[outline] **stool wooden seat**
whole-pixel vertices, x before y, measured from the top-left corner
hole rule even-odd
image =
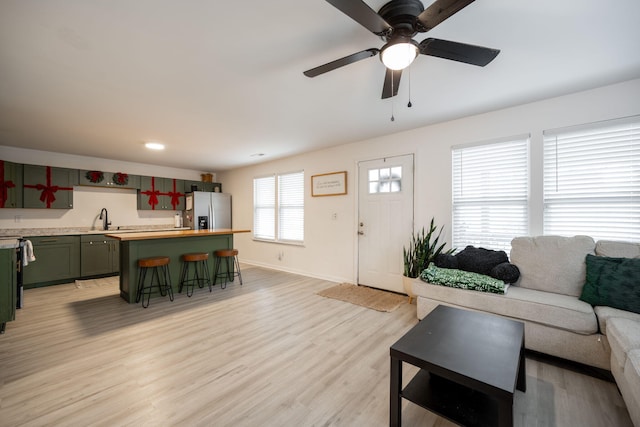
[[[208,266],[209,253],[205,252],[200,253],[190,253],[181,255],[183,263],[181,268],[179,293],[181,293],[184,285],[186,285],[187,289],[187,296],[191,298],[196,283],[201,289],[206,283],[209,287],[210,293],[212,290],[212,283],[210,277]],[[194,271],[190,279],[189,277],[190,265],[194,265]]]
[[[147,268],[163,266],[170,264],[170,258],[165,256],[159,256],[157,257],[153,257],[141,259],[138,260],[138,267],[142,267]]]
[[[242,278],[238,258],[238,249],[221,249],[214,251],[215,259],[215,266],[213,278],[213,285],[215,286],[218,279],[224,278],[224,283],[221,284],[221,288],[225,289],[228,282],[232,282],[236,276],[239,278],[240,285],[242,285]],[[220,265],[223,258],[225,261],[226,271],[222,272],[220,270]]]
[[[157,256],[155,257],[143,258],[138,260],[138,286],[137,290],[136,303],[142,301],[143,308],[148,307],[153,287],[155,284],[163,297],[168,293],[171,301],[173,301],[173,294],[168,267],[170,262],[170,258],[166,256]],[[149,269],[153,270],[149,283],[145,283],[146,276]],[[147,298],[145,303],[145,294]]]

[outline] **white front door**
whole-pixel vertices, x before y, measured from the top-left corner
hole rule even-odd
[[[406,155],[375,160],[359,162],[359,186],[358,209],[359,214],[358,269],[358,283],[364,285],[397,292],[404,293],[402,282],[403,266],[403,247],[409,244],[413,227],[413,196],[414,155]]]

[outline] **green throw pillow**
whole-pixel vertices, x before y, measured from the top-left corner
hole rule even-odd
[[[615,258],[596,256],[588,254],[586,258],[586,281],[580,299],[594,306],[607,306],[633,312],[640,313],[640,259],[632,258]]]

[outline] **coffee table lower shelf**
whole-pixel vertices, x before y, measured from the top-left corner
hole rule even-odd
[[[437,414],[455,423],[466,426],[498,426],[498,402],[487,395],[441,377],[432,374],[422,368],[401,392],[401,397]]]

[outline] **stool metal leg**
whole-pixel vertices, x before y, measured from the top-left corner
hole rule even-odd
[[[212,283],[211,283],[209,271],[207,262],[203,260],[202,263],[202,268],[203,278],[207,283],[209,287],[210,292],[212,292]]]
[[[136,299],[136,303],[140,302],[141,299],[143,294],[143,288],[147,270],[146,268],[140,268],[138,272],[138,285]],[[143,307],[144,305],[144,300],[143,302]]]
[[[242,285],[243,284],[240,267],[239,262],[237,256],[236,257],[235,255],[234,260],[236,271],[236,273],[239,279],[240,285]]]
[[[193,280],[189,278],[190,262],[184,261],[182,266],[180,283],[179,292],[181,293],[184,285],[186,284],[187,290],[187,296],[190,297],[193,295]]]
[[[179,292],[180,293],[182,292],[184,284],[185,284],[188,272],[188,263],[184,261],[181,267],[180,277]],[[188,284],[187,287],[187,295],[190,297],[189,291]]]
[[[222,276],[225,273],[220,273],[221,258],[220,257],[216,257],[215,267],[214,274],[214,287],[217,282],[218,278]],[[226,283],[227,285],[226,277],[224,283],[221,284],[221,289],[226,289]]]
[[[170,277],[169,270],[167,265],[163,265],[165,266],[162,266],[164,278],[164,284],[166,291],[169,295],[171,301],[175,300],[174,299],[173,291],[172,289]],[[160,281],[158,281],[158,285],[160,286]]]

